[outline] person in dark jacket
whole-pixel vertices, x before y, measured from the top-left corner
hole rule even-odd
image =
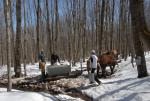
[[[51,55],[51,65],[53,65],[58,61],[60,64],[60,60],[58,55],[54,53],[52,54]]]
[[[42,49],[38,56],[39,61],[44,62],[45,62],[45,55],[43,50]]]

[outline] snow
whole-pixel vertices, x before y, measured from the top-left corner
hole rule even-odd
[[[13,88],[12,92],[7,92],[7,89],[5,88],[0,88],[0,101],[12,101],[13,98],[13,101],[84,101],[79,98],[74,98],[70,96],[62,94],[60,94],[56,96],[51,95],[46,93],[40,92],[27,92],[15,90]],[[41,75],[41,70],[40,72],[38,63],[34,63],[36,64],[28,64],[26,68],[27,68],[27,77],[34,77],[40,75]],[[6,74],[7,74],[7,67],[5,66],[1,67],[0,68],[0,77]],[[66,61],[64,62],[60,63],[62,64],[70,64]],[[11,68],[11,73],[14,74],[14,70],[15,69]],[[24,68],[22,64],[22,73],[24,73]],[[47,61],[46,67],[50,65],[49,61],[48,63]]]
[[[7,92],[7,89],[5,88],[0,88],[0,101],[12,101],[13,98],[13,101],[84,101],[79,98],[74,98],[67,95],[61,94],[60,94],[56,96],[55,96],[41,92],[40,93],[32,92],[26,92],[15,90],[14,90],[11,92]],[[38,63],[34,63],[36,64],[28,64],[26,68],[27,68],[27,77],[34,77],[40,75],[41,75],[41,71],[39,69]],[[7,67],[5,66],[1,67],[0,68],[0,77],[6,74],[7,74]],[[80,64],[79,64],[74,68],[72,69],[74,70],[78,69]],[[69,62],[65,61],[60,64],[69,64]],[[14,74],[14,71],[12,67],[11,69],[11,73]],[[22,73],[24,73],[24,68],[22,64]],[[47,62],[46,67],[50,65],[50,63],[48,63]]]
[[[130,57],[125,61],[123,60],[119,65],[117,68],[117,72],[109,78],[105,79],[99,79],[102,81],[102,85],[89,85],[88,78],[84,75],[87,75],[87,72],[83,72],[83,75],[78,78],[76,79],[78,80],[82,80],[79,78],[85,79],[83,85],[80,87],[79,88],[83,94],[85,94],[93,99],[93,101],[150,101],[150,76],[143,78],[137,78],[137,70],[136,65],[134,62],[135,67],[133,69],[131,62],[130,63],[131,59]],[[13,101],[23,101],[58,101],[56,100],[63,101],[84,101],[78,98],[74,98],[67,95],[61,94],[54,96],[49,94],[43,93],[30,92],[26,92],[14,90],[11,92],[6,92],[6,89],[4,88],[0,88],[0,101],[12,101],[13,98]],[[35,76],[40,75],[40,71],[38,67],[38,63],[36,63],[32,65],[31,64],[27,65],[27,75],[30,76]],[[150,72],[150,54],[146,54],[147,67],[149,74]],[[74,65],[72,68],[72,71],[79,70],[81,70],[80,65],[80,63],[77,63],[75,67]],[[5,66],[2,68],[0,68],[0,76],[7,73],[6,70]],[[85,67],[86,67],[86,62],[84,62],[82,66]],[[63,62],[63,64],[70,64],[67,62]],[[49,63],[45,64],[47,65],[47,66],[51,64]],[[12,72],[13,74],[13,70],[12,68]]]
[[[58,98],[62,100],[60,101],[85,101],[80,99],[81,98],[74,98],[67,95],[59,94],[60,95],[56,96]]]
[[[43,92],[37,92],[39,93],[35,92],[27,92],[16,90],[13,89],[11,92],[7,92],[7,89],[5,88],[0,88],[0,101],[13,101],[11,100],[16,101],[84,101],[79,98],[74,98],[67,95],[60,94],[56,96],[51,95]]]
[[[118,69],[116,73],[109,79],[99,79],[101,80],[103,84],[99,86],[92,87],[88,89],[82,90],[82,92],[89,96],[93,98],[94,101],[150,101],[150,77],[147,77],[139,79],[137,77],[137,72],[136,68],[137,67],[133,68],[131,63],[130,62],[131,59],[129,58],[128,57],[127,61],[121,61],[123,62],[119,64],[119,67],[115,67]],[[150,55],[148,55],[146,56],[147,64],[147,68],[150,73]]]
[[[15,90],[10,91],[12,92],[6,92],[6,88],[0,88],[0,101],[13,101],[11,100],[16,101],[59,101],[56,97],[52,96],[52,95],[41,92],[40,93],[30,92],[26,92]]]
[[[27,76],[33,76],[33,77],[41,74],[41,71],[39,69],[38,63],[34,63],[36,64],[29,64],[26,66],[27,70]],[[6,74],[7,74],[7,66],[6,65],[1,67],[0,68],[0,77]],[[14,75],[14,69],[15,68],[11,67],[11,74]],[[24,74],[24,70],[23,63],[21,69],[23,74]],[[49,65],[48,63],[47,65]]]

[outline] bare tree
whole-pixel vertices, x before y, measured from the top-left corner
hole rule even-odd
[[[58,0],[55,0],[54,4],[55,6],[54,5],[55,9],[55,36],[56,34],[54,41],[53,39],[54,50],[58,50],[57,44],[58,42],[59,28],[59,19],[58,6]]]
[[[76,63],[81,57],[86,58],[90,54],[88,54],[91,49],[96,49],[98,53],[102,51],[113,49],[117,49],[125,58],[132,53],[132,57],[134,57],[134,51],[132,39],[131,28],[131,20],[129,4],[129,0],[119,0],[121,1],[113,0],[62,0],[64,1],[58,0],[44,0],[46,1],[38,0],[30,0],[30,2],[27,2],[24,0],[22,14],[23,14],[22,19],[24,20],[23,25],[22,31],[25,33],[21,34],[21,22],[19,22],[21,19],[21,12],[20,8],[16,4],[17,10],[15,11],[15,7],[16,0],[10,2],[11,7],[10,11],[11,17],[11,29],[12,33],[11,40],[11,64],[13,67],[13,61],[15,64],[15,72],[21,71],[21,63],[24,63],[24,65],[31,62],[32,63],[37,62],[37,54],[39,53],[40,47],[44,49],[49,61],[50,59],[50,54],[55,50],[61,58],[75,61]],[[5,35],[4,16],[2,13],[3,8],[4,7],[0,6],[0,30],[1,36],[0,40],[1,42],[0,46],[1,56],[0,60],[2,65],[5,65],[7,58],[5,57],[7,53],[5,50],[7,49],[5,40],[6,34]],[[149,20],[146,22],[144,18],[144,11],[141,11],[146,8],[144,6],[143,9],[139,9],[141,13],[139,17],[143,20],[138,21],[143,27],[142,32],[139,36],[141,41],[144,45],[148,44],[147,47],[149,47],[149,33],[148,28],[145,27]],[[17,30],[14,30],[15,24],[17,24]],[[148,49],[144,47],[143,51],[147,51]],[[145,10],[145,16],[149,12]],[[14,19],[16,14],[17,21]],[[19,63],[15,62],[19,60]],[[20,1],[17,0],[17,2],[22,2]]]
[[[50,23],[50,19],[49,8],[49,2],[50,1],[46,0],[46,4],[47,18],[47,24],[46,22],[47,26],[48,37],[47,42],[49,55],[52,53],[52,42],[51,38],[52,40],[51,35]],[[49,57],[50,57],[51,56],[49,56]]]
[[[16,20],[17,22],[16,35],[15,50],[15,66],[14,64],[15,68],[14,66],[15,72],[15,77],[20,77],[21,75],[21,59],[20,61],[21,57],[21,1],[23,0],[16,0]]]
[[[11,38],[11,48],[12,48],[11,52],[12,50],[11,54],[12,58],[11,59],[11,66],[15,67],[14,66],[14,57],[13,59],[14,55],[15,48],[15,44],[14,39],[15,41],[14,36],[16,35],[14,35],[13,22],[13,2],[11,3],[10,1],[10,9],[11,23],[11,29],[12,33]]]
[[[7,65],[8,79],[8,84],[7,91],[11,91],[12,87],[11,76],[11,68],[10,70],[11,64],[11,24],[10,9],[11,6],[10,5],[10,0],[3,0],[4,4],[4,10],[5,16],[6,30],[6,34],[7,48]]]
[[[143,43],[147,46],[147,49],[148,47],[150,51],[150,32],[147,25],[148,23],[147,24],[145,18],[144,5],[144,1],[139,1],[141,2],[139,6],[140,6],[141,9],[140,9],[139,13],[141,14],[140,17],[141,21],[140,19],[139,22],[142,26],[143,27],[142,30],[143,33],[139,36],[142,36],[139,38],[141,38]]]
[[[23,44],[24,48],[23,51],[24,49],[24,60],[23,58],[24,64],[24,75],[26,76],[27,75],[26,70],[27,56],[27,39],[26,26],[26,4],[25,0],[24,1],[24,46]]]
[[[104,19],[105,5],[105,0],[102,0],[102,4],[101,13],[101,23],[99,37],[99,51],[103,50],[102,49],[102,41],[103,37],[102,39],[103,35],[104,31],[103,33],[104,27]]]
[[[115,4],[115,0],[113,0],[112,7],[112,13],[111,22],[112,20],[111,25],[111,29],[110,42],[110,48],[112,51],[113,47],[113,41],[114,37],[113,39],[114,29],[114,14]]]
[[[84,5],[83,10],[84,13],[83,18],[83,22],[84,20],[83,25],[83,46],[82,44],[83,48],[83,61],[85,61],[86,51],[85,52],[86,48],[86,7],[87,3],[86,5],[86,0],[84,0],[84,4],[82,5]]]
[[[41,2],[40,1],[42,0],[34,0],[34,1],[33,5],[34,4],[36,15],[35,13],[36,17],[36,41],[34,40],[36,43],[35,42],[36,46],[35,53],[33,56],[33,57],[35,60],[36,62],[37,60],[37,53],[38,55],[41,47],[40,38],[40,26],[41,12],[41,8],[40,4]],[[33,35],[35,38],[34,34],[35,34],[33,31]],[[36,3],[36,1],[37,1],[37,2]],[[31,19],[31,21],[32,21],[32,20]]]
[[[143,77],[148,76],[146,65],[146,63],[144,53],[144,49],[142,43],[140,39],[140,35],[141,35],[145,32],[143,32],[146,27],[145,23],[142,23],[145,21],[144,18],[145,20],[144,15],[144,10],[143,5],[144,1],[142,0],[130,0],[130,8],[131,12],[132,28],[133,34],[134,44],[135,52],[137,60],[137,66],[138,74],[138,78],[142,78]]]
[[[99,50],[98,48],[100,47],[99,44],[99,42],[98,41],[101,36],[100,31],[100,5],[99,0],[96,0],[95,14],[95,18],[96,28],[96,49]]]

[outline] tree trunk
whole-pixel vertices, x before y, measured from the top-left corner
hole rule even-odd
[[[14,57],[13,59],[14,56],[15,46],[14,42],[15,38],[14,40],[14,35],[13,22],[13,7],[11,7],[11,1],[10,4],[10,9],[11,23],[11,33],[12,31],[11,40],[11,48],[12,48],[11,52],[12,50],[11,54],[12,58],[11,59],[11,66],[14,67]]]
[[[16,0],[16,18],[17,24],[16,33],[17,31],[16,36],[15,51],[15,68],[14,66],[15,70],[15,77],[20,77],[21,75],[21,60],[20,62],[21,56],[21,0]]]
[[[1,36],[1,64],[3,67],[4,63],[4,59],[3,52],[4,54],[3,50],[4,52],[3,47],[4,47],[3,40],[3,35],[1,34],[0,38]]]
[[[102,38],[103,40],[102,36],[103,37],[104,23],[104,18],[105,4],[105,0],[102,0],[102,4],[101,13],[101,25],[100,30],[101,32],[99,34],[99,50],[101,54],[102,46]]]
[[[40,35],[39,37],[40,27],[39,29],[40,25],[40,0],[38,0],[38,4],[36,5],[38,5],[36,13],[37,15],[37,27],[36,25],[37,37],[36,47],[36,51],[35,58],[37,62],[37,54],[39,54],[40,48]]]
[[[84,17],[83,21],[84,19],[83,28],[83,61],[85,61],[86,56],[85,58],[86,52],[86,47],[87,49],[86,44],[86,0],[84,0],[84,5],[83,10],[84,14],[83,17],[84,15],[83,19]]]
[[[6,33],[7,47],[7,65],[8,79],[8,86],[7,91],[11,91],[12,87],[11,76],[11,68],[10,70],[11,64],[11,23],[10,10],[10,6],[11,8],[10,3],[12,1],[8,0],[3,0],[4,4],[4,9],[5,17],[6,29]]]
[[[139,20],[140,25],[142,25],[142,29],[141,27],[142,33],[140,35],[140,37],[142,41],[144,44],[145,46],[146,44],[146,46],[150,51],[150,30],[148,28],[145,17],[144,8],[144,1],[142,0],[140,1],[139,1],[141,5],[139,5],[141,9],[139,9],[140,16],[138,17],[142,20]]]
[[[55,36],[56,34],[54,41],[53,39],[54,43],[54,50],[58,51],[58,46],[57,48],[58,43],[58,39],[59,27],[59,22],[58,24],[59,20],[58,7],[58,0],[55,0],[55,5],[54,3],[55,7]]]
[[[115,0],[113,0],[113,2],[112,6],[113,4],[112,9],[112,15],[111,22],[112,20],[111,24],[111,28],[110,39],[110,49],[113,50],[113,41],[114,37],[113,39],[114,29],[114,14],[115,4]]]
[[[96,0],[95,14],[95,18],[96,28],[96,37],[95,35],[96,39],[96,50],[99,50],[99,42],[98,41],[100,37],[100,27],[99,29],[100,25],[100,5],[99,0]]]
[[[130,4],[131,16],[132,26],[133,36],[134,44],[135,52],[137,60],[137,66],[138,74],[138,78],[142,78],[143,77],[148,76],[146,65],[146,63],[145,59],[143,46],[141,41],[140,40],[140,35],[144,34],[143,33],[143,28],[144,30],[143,25],[145,23],[142,23],[145,18],[144,17],[144,10],[140,10],[143,9],[144,9],[143,6],[144,1],[142,0],[130,0]]]
[[[46,7],[47,11],[46,9],[47,13],[47,24],[46,22],[47,26],[48,37],[47,42],[49,52],[48,50],[49,53],[49,57],[52,52],[52,46],[51,33],[50,25],[50,21],[49,16],[50,18],[49,9],[49,4],[48,0],[46,0]],[[51,59],[49,58],[48,58],[49,60]]]
[[[26,33],[27,35],[26,30],[26,4],[25,0],[24,1],[24,50],[23,48],[24,52],[24,60],[23,58],[24,64],[24,75],[26,76],[27,75],[26,71],[26,67],[27,57],[27,37]]]

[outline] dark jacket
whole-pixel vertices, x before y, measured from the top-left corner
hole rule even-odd
[[[56,63],[58,60],[59,64],[60,62],[59,56],[55,54],[51,54],[51,63],[52,65]]]
[[[45,62],[45,57],[44,52],[40,52],[38,56],[38,59],[42,61],[40,62]]]

